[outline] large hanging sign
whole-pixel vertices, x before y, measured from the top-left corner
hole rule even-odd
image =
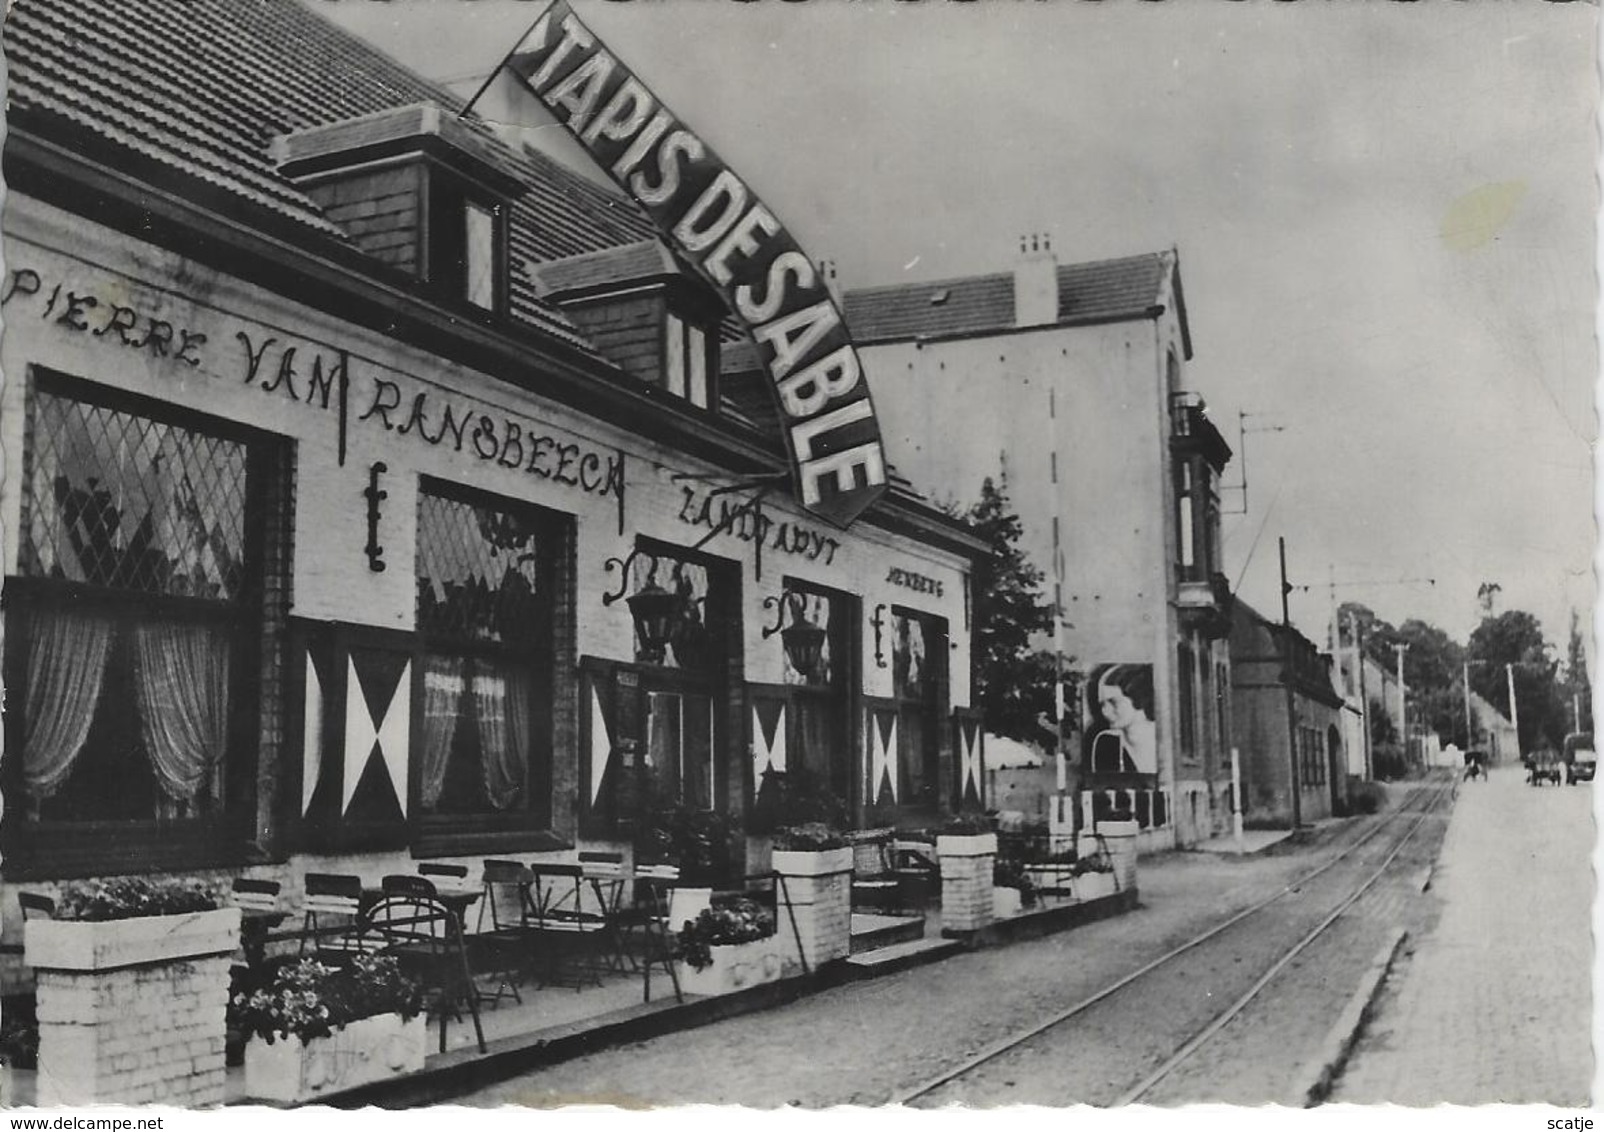
[[[719,291],[750,333],[770,378],[790,452],[796,497],[806,510],[838,526],[847,526],[888,487],[881,435],[862,368],[843,319],[811,260],[736,174],[612,55],[562,0],[557,0],[514,48],[505,64],[654,220],[665,239]]]

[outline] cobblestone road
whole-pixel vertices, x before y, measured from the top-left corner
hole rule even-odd
[[[1440,918],[1391,977],[1377,1016],[1330,1099],[1335,1102],[1420,1105],[1514,1103],[1587,1105],[1595,1071],[1591,1045],[1592,1013],[1593,791],[1586,787],[1527,787],[1519,768],[1500,768],[1487,783],[1463,784],[1432,886],[1441,902]]]

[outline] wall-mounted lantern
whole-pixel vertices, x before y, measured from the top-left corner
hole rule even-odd
[[[617,567],[621,574],[619,590],[602,596],[603,605],[609,606],[623,596],[628,588],[631,567],[637,556],[644,555],[650,562],[645,583],[626,599],[631,612],[643,659],[650,663],[660,663],[664,660],[667,647],[684,616],[685,601],[682,595],[662,588],[656,581],[658,557],[636,548],[624,559],[613,557],[606,560],[604,567],[608,573]]]
[[[786,655],[792,667],[809,683],[815,680],[820,667],[827,630],[809,621],[804,614],[804,594],[787,588],[777,597],[771,596],[764,599],[764,609],[776,608],[776,622],[764,628],[762,635],[765,640],[778,632],[781,636]],[[790,615],[787,626],[787,609]]]

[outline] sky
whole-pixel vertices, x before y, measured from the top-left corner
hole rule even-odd
[[[1061,263],[1177,248],[1193,345],[1186,376],[1237,453],[1225,483],[1247,482],[1247,512],[1225,517],[1225,568],[1245,599],[1265,613],[1279,612],[1276,538],[1287,542],[1294,623],[1323,644],[1330,597],[1363,602],[1392,622],[1418,616],[1463,642],[1478,621],[1477,587],[1497,582],[1503,609],[1530,610],[1563,653],[1572,609],[1592,621],[1596,415],[1596,6],[1585,4],[1292,4],[1203,2],[901,4],[880,0],[744,3],[727,0],[574,0],[575,10],[618,56],[745,179],[813,257],[835,259],[845,288],[1007,271],[1024,232],[1049,232]],[[469,89],[502,58],[543,5],[525,0],[305,0],[422,73]],[[1240,511],[1243,492],[1226,491],[1225,508]]]

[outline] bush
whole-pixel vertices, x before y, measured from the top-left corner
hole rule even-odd
[[[1384,788],[1373,782],[1356,781],[1350,783],[1348,798],[1350,812],[1354,814],[1375,814],[1381,809],[1385,798]]]
[[[711,946],[750,942],[775,935],[774,920],[767,911],[749,898],[738,897],[728,902],[702,910],[695,921],[687,922],[676,937],[676,956],[694,969],[700,970],[712,964]]]
[[[953,816],[937,829],[938,835],[953,836],[971,836],[994,832],[994,824],[990,817],[982,814],[970,813],[962,813]]]
[[[279,968],[268,987],[232,996],[229,1011],[229,1028],[274,1043],[278,1038],[299,1037],[303,1044],[360,1019],[398,1012],[405,1020],[415,1016],[422,1010],[423,997],[420,985],[402,973],[398,960],[390,955],[360,956],[346,967],[330,967],[310,958]]]
[[[819,776],[801,768],[789,771],[766,770],[759,785],[752,811],[751,829],[758,833],[774,832],[785,827],[820,824],[836,829],[844,829],[850,824],[848,806]]]
[[[850,844],[843,834],[822,822],[813,822],[804,824],[783,827],[775,831],[773,848],[777,850],[815,852],[844,848]]]
[[[216,889],[198,880],[173,878],[159,879],[130,876],[69,883],[57,903],[56,919],[81,921],[106,921],[214,910],[223,905]]]
[[[998,859],[994,865],[993,880],[994,886],[1018,889],[1021,895],[1021,904],[1025,907],[1032,907],[1036,901],[1036,893],[1035,886],[1024,870],[1023,865],[1016,860]]]

